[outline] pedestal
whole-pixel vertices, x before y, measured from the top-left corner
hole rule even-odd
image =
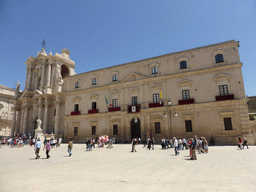
[[[42,131],[44,130],[40,129],[37,128],[35,131],[35,138],[40,138],[41,141],[43,141],[44,137]]]

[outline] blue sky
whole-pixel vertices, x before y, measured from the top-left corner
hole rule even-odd
[[[36,56],[38,51],[42,49],[42,39],[46,40],[46,52],[61,53],[61,49],[68,48],[71,53],[70,57],[76,63],[76,73],[80,73],[93,70],[179,51],[235,39],[240,42],[239,52],[243,66],[243,73],[246,95],[256,95],[256,79],[255,28],[256,20],[255,16],[256,0],[171,0],[167,1],[137,0],[100,0],[93,0],[89,1],[83,0],[68,1],[64,0],[0,0],[0,84],[13,88],[18,79],[21,84],[21,89],[24,89],[26,74],[26,67],[24,63],[29,56]]]

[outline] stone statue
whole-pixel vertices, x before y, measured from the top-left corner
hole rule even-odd
[[[60,66],[57,65],[56,68],[56,75],[55,76],[56,80],[56,84],[54,85],[62,85],[63,83],[62,77],[60,71]]]
[[[16,87],[16,91],[18,91],[19,93],[20,88],[20,84],[18,80],[16,85],[15,83]]]
[[[35,120],[37,121],[37,129],[41,129],[41,127],[42,121],[39,119]]]

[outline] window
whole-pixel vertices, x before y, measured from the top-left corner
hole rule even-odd
[[[190,95],[189,90],[182,90],[182,96],[183,100],[187,100],[190,99]]]
[[[76,82],[75,84],[75,88],[79,88],[79,82]]]
[[[78,134],[78,127],[74,127],[74,136],[77,136]]]
[[[92,126],[92,135],[96,135],[96,126]]]
[[[161,133],[161,131],[160,122],[155,122],[155,133]]]
[[[92,80],[92,85],[96,85],[97,83],[97,79],[95,78],[93,79]]]
[[[180,64],[180,69],[186,69],[187,67],[187,62],[185,61],[181,61]]]
[[[96,102],[92,102],[92,110],[93,110],[97,109],[96,104]]]
[[[226,85],[220,85],[219,87],[219,91],[221,96],[228,95],[228,86]]]
[[[112,76],[112,80],[113,82],[117,81],[117,74],[115,74]]]
[[[185,120],[186,132],[192,132],[192,121],[190,120]]]
[[[117,99],[113,99],[112,102],[113,107],[118,107],[118,100]]]
[[[217,63],[224,62],[223,57],[223,55],[221,54],[217,54],[215,57],[216,64]]]
[[[118,125],[113,125],[113,135],[118,135]]]
[[[232,125],[231,118],[224,118],[224,122],[225,130],[233,130]]]
[[[74,111],[79,111],[79,104],[75,104],[74,107]]]
[[[135,97],[132,97],[132,105],[137,105],[137,96],[133,96]]]
[[[158,74],[158,70],[156,66],[152,67],[152,74]]]
[[[158,94],[153,94],[153,103],[159,103],[159,94],[157,93]]]

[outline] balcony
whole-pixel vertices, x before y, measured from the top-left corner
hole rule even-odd
[[[91,109],[93,110],[88,110],[88,114],[91,114],[98,113],[98,109]]]
[[[189,99],[185,100],[178,100],[179,105],[193,104],[194,103],[194,99]]]
[[[128,113],[133,113],[140,112],[140,105],[128,105],[127,108]],[[132,110],[135,106],[135,110],[134,111]]]
[[[220,96],[216,96],[216,101],[220,101],[229,100],[233,100],[234,99],[234,95],[233,94],[231,95],[226,95]]]
[[[160,105],[160,103],[149,103],[149,108],[162,107],[164,105],[163,101]]]
[[[80,115],[80,111],[73,111],[72,113],[71,111],[71,116],[76,115]]]
[[[111,112],[120,111],[120,107],[111,107],[113,108],[108,108],[108,112]]]

